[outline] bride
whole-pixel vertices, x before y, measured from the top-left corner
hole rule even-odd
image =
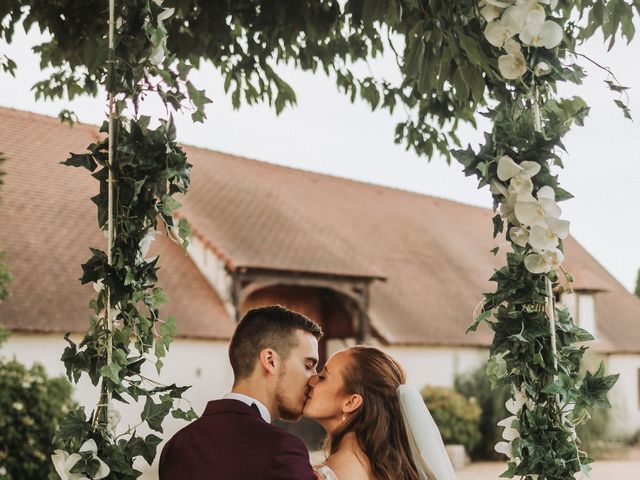
[[[417,391],[404,385],[405,376],[398,363],[379,349],[367,346],[356,346],[336,353],[329,359],[321,372],[310,379],[308,399],[303,414],[319,423],[328,434],[326,445],[329,456],[316,472],[320,480],[454,480],[455,476],[437,428]]]

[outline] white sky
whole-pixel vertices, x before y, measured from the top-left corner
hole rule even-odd
[[[215,103],[208,106],[206,125],[192,124],[188,115],[176,118],[178,137],[184,143],[245,156],[260,160],[441,197],[488,208],[491,204],[491,196],[487,189],[477,191],[475,179],[464,177],[458,163],[448,164],[440,157],[429,162],[393,143],[395,122],[404,114],[398,111],[393,119],[387,112],[373,112],[362,102],[351,103],[323,73],[310,74],[284,68],[278,70],[295,89],[299,105],[278,116],[267,106],[242,107],[238,112],[232,109],[230,99],[225,96],[220,76],[211,68],[205,67],[191,77],[198,88],[204,88]],[[637,124],[624,119],[612,100],[615,96],[603,84],[606,74],[586,61],[580,60],[590,75],[583,86],[569,86],[563,89],[564,95],[581,95],[592,108],[585,127],[574,127],[564,141],[569,153],[565,159],[565,169],[559,171],[561,185],[577,198],[562,203],[563,217],[571,221],[571,234],[627,288],[632,290],[640,263],[638,212],[640,208],[640,130]],[[100,124],[104,117],[104,95],[97,99],[85,98],[70,102],[36,102],[30,88],[37,81],[46,77],[38,67],[38,58],[29,49],[43,38],[34,30],[27,35],[19,30],[10,46],[0,43],[0,55],[6,54],[19,64],[15,80],[0,71],[0,105],[55,116],[63,108],[72,108],[82,122]],[[580,50],[602,65],[610,66],[622,84],[632,88],[629,94],[632,113],[640,122],[640,38],[629,47],[619,41],[610,53],[595,40]],[[371,65],[374,75],[391,77],[397,74],[391,61],[378,61]],[[469,128],[458,134],[464,143],[475,143],[480,136]],[[162,113],[157,106],[151,105],[148,111]]]

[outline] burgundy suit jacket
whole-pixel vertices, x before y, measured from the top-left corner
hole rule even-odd
[[[159,480],[315,480],[316,477],[310,465],[308,452],[304,444],[298,437],[264,421],[257,410],[240,401],[232,399],[223,399],[209,402],[202,416],[175,434],[164,447],[160,458],[159,471]]]

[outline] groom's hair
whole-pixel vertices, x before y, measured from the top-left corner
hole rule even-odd
[[[229,348],[229,357],[236,381],[250,376],[253,372],[260,352],[267,347],[274,350],[285,359],[289,357],[291,350],[297,346],[298,342],[295,332],[299,330],[310,334],[319,339],[323,333],[320,326],[302,314],[293,311],[279,305],[273,305],[249,310],[239,323],[233,335]]]

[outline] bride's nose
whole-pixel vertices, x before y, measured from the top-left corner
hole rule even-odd
[[[312,389],[317,383],[318,379],[318,375],[316,374],[311,376],[308,382],[308,384]]]

